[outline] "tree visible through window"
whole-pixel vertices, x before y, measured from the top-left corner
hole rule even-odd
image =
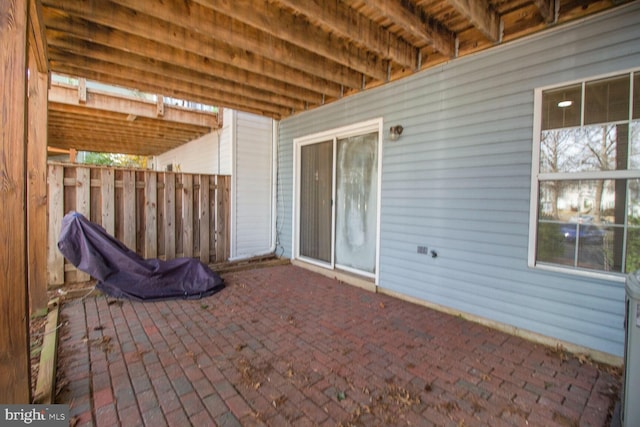
[[[537,138],[539,158],[534,159],[537,196],[537,219],[535,239],[535,263],[602,272],[623,273],[640,269],[640,71],[637,71],[542,91],[536,108],[540,109],[540,133]]]

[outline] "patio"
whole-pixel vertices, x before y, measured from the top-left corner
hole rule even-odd
[[[224,274],[227,287],[215,296],[200,300],[138,303],[93,295],[67,302],[62,308],[62,326],[59,348],[58,403],[68,403],[76,426],[253,425],[466,425],[607,426],[621,384],[617,370],[595,365],[584,359],[523,340],[462,319],[379,294],[364,291],[295,266],[285,265]]]

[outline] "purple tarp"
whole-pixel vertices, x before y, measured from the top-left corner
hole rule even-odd
[[[83,215],[72,211],[63,217],[61,234],[58,243],[58,248],[67,259],[80,270],[92,276],[98,281],[97,288],[111,296],[136,300],[185,299],[195,299],[211,295],[224,287],[222,278],[197,259],[189,258],[182,258],[165,261],[157,259],[144,259],[107,233],[104,228],[86,219]]]

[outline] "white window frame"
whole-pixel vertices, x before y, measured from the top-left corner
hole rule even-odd
[[[292,238],[293,258],[331,270],[339,269],[363,276],[373,278],[378,285],[380,258],[380,222],[381,200],[382,166],[382,150],[384,138],[383,129],[383,120],[381,117],[297,138],[293,139],[293,154],[294,172],[292,214]],[[334,158],[336,153],[335,146],[338,139],[350,137],[378,131],[378,161],[376,221],[376,238],[375,273],[371,274],[363,271],[353,270],[335,264],[335,202],[332,208],[332,234],[331,263],[326,263],[300,256],[299,240],[300,219],[298,214],[300,210],[300,202],[301,150],[303,146],[330,140],[334,143]],[[333,200],[335,200],[335,157],[333,174],[334,178]]]
[[[542,115],[542,95],[544,91],[574,84],[583,84],[582,109],[581,117],[584,117],[584,84],[589,82],[627,74],[631,74],[631,82],[629,122],[633,121],[632,117],[633,101],[633,73],[640,73],[640,68],[634,68],[560,83],[543,87],[535,88],[534,94],[533,135],[531,182],[529,234],[528,257],[528,267],[533,268],[593,278],[609,280],[619,282],[624,282],[626,278],[625,272],[610,272],[582,269],[562,265],[544,264],[537,264],[537,238],[540,182],[554,178],[570,178],[574,180],[625,179],[640,179],[640,171],[634,170],[622,170],[567,173],[540,173],[540,162]],[[625,219],[625,229],[627,224]]]

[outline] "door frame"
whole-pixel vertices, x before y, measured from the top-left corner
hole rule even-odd
[[[366,277],[373,278],[377,286],[379,275],[380,241],[380,223],[382,168],[383,118],[373,119],[304,136],[293,140],[293,159],[294,167],[292,215],[292,253],[294,259],[303,261],[326,269],[335,270],[335,196],[336,186],[335,182],[336,176],[336,144],[338,139],[376,132],[378,133],[378,146],[376,220],[375,263],[374,273],[340,267],[340,269]],[[326,141],[333,141],[332,199],[332,203],[331,262],[327,263],[300,255],[299,239],[300,227],[300,221],[299,214],[300,210],[301,166],[301,150],[303,146]]]

